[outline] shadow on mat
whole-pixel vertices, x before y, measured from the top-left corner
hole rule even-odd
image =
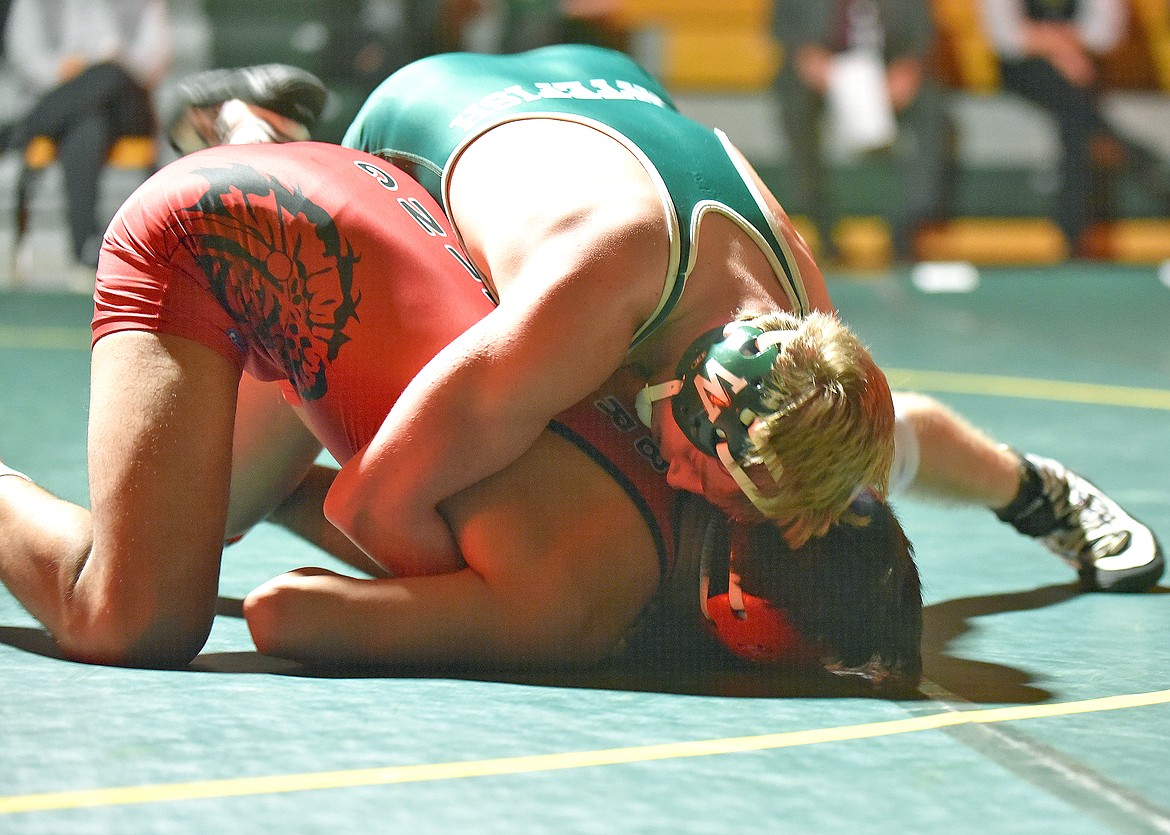
[[[905,699],[924,698],[918,693],[877,692],[866,683],[817,672],[757,668],[724,659],[681,660],[675,655],[661,658],[646,650],[590,670],[532,670],[465,667],[341,666],[312,666],[270,657],[251,651],[203,653],[185,669],[192,672],[279,675],[321,678],[457,678],[535,686],[619,690],[687,695],[750,698],[808,698],[879,697]],[[1080,594],[1074,584],[1042,587],[1025,591],[960,598],[924,607],[923,655],[926,679],[973,703],[1037,703],[1051,698],[1052,693],[1033,685],[1029,673],[1008,666],[958,657],[947,652],[950,645],[971,630],[974,618],[1013,612],[1031,611],[1063,603]],[[44,630],[32,627],[0,627],[0,643],[29,653],[60,659],[62,654]],[[216,613],[228,617],[242,617],[241,600],[220,597]],[[1170,588],[1159,587],[1150,594],[1170,594]]]
[[[754,698],[803,697],[852,697],[921,698],[915,691],[878,690],[856,677],[837,677],[821,671],[763,669],[743,663],[713,649],[714,644],[699,640],[665,654],[653,646],[633,648],[618,659],[590,669],[508,668],[457,665],[414,667],[399,665],[309,665],[267,657],[255,652],[203,653],[189,667],[200,672],[259,673],[326,678],[455,678],[536,686],[618,690],[694,695]],[[216,609],[218,616],[242,617],[242,600],[220,596]]]
[[[1051,698],[1052,693],[1033,685],[1028,673],[1002,665],[959,657],[948,652],[949,646],[971,630],[974,618],[1006,613],[1032,611],[1063,603],[1082,594],[1075,584],[1045,586],[1030,590],[959,598],[924,607],[924,633],[922,649],[926,678],[958,696],[975,703],[1037,703]],[[1159,586],[1143,594],[1148,595],[1170,594],[1170,587]]]
[[[687,663],[677,657],[657,658],[645,652],[587,671],[550,670],[410,669],[399,667],[313,667],[284,662],[247,652],[201,655],[192,666],[202,670],[224,672],[263,672],[322,677],[451,677],[534,685],[753,698],[800,697],[864,697],[921,698],[917,693],[876,693],[870,685],[817,672],[767,670],[721,659]],[[924,607],[924,634],[922,648],[926,679],[972,703],[1036,703],[1051,699],[1052,693],[1033,684],[1030,673],[1001,664],[959,657],[948,652],[950,645],[972,630],[974,618],[1014,612],[1030,611],[1064,603],[1080,593],[1074,584],[1047,586],[1025,591],[960,598]],[[219,613],[238,616],[239,602],[221,597]],[[1170,589],[1158,588],[1150,593],[1170,593]]]
[[[64,660],[58,648],[47,632],[42,629],[34,627],[6,627],[0,626],[0,643],[32,654]]]
[[[1038,703],[1052,697],[1050,692],[1032,685],[1029,674],[1011,667],[979,660],[963,658],[948,653],[948,647],[972,629],[974,618],[1010,612],[1030,611],[1062,603],[1077,596],[1079,592],[1075,584],[1043,587],[1027,591],[959,598],[924,607],[923,656],[925,677],[950,692],[972,702]]]

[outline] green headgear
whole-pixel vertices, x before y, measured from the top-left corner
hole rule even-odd
[[[772,411],[764,403],[763,383],[770,376],[779,352],[778,344],[792,337],[792,331],[766,331],[744,322],[733,322],[723,327],[711,330],[694,341],[681,358],[676,370],[678,379],[643,389],[637,397],[638,412],[643,421],[649,424],[650,406],[655,400],[672,397],[672,412],[681,432],[702,452],[722,460],[718,447],[724,442],[732,460],[742,461],[755,450],[748,429],[756,418]]]

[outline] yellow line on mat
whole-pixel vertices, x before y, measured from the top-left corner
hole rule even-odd
[[[0,798],[0,814],[56,810],[359,787],[538,772],[749,752],[894,735],[968,724],[984,724],[1072,715],[1170,703],[1170,689],[1148,693],[1113,696],[1073,702],[946,712],[897,720],[849,726],[720,739],[689,741],[624,748],[406,766],[296,774],[21,795]]]
[[[1056,381],[969,373],[940,372],[894,368],[886,368],[886,373],[893,389],[920,389],[942,392],[1011,397],[1152,409],[1170,410],[1170,390]]]
[[[989,396],[1013,397],[1079,403],[1170,410],[1170,390],[1106,385],[956,372],[942,372],[895,368],[886,368],[892,387]],[[42,327],[0,326],[0,349],[89,350],[90,334],[88,329],[65,327]]]

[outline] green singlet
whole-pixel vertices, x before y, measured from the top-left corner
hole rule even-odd
[[[763,200],[748,173],[730,156],[727,136],[680,114],[661,85],[623,53],[590,46],[564,44],[515,55],[448,53],[422,59],[394,73],[371,94],[346,133],[343,144],[385,157],[415,177],[449,211],[447,196],[449,171],[463,149],[494,126],[527,118],[562,119],[593,127],[621,143],[640,160],[659,189],[671,229],[671,261],[657,310],[635,335],[634,346],[655,330],[665,319],[681,295],[695,259],[694,241],[701,218],[708,210],[726,215],[747,232],[766,256],[796,315],[808,313],[808,300],[795,259],[781,233],[772,225]]]

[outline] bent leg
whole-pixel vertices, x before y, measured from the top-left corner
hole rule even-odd
[[[88,662],[158,666],[184,664],[197,654],[207,637],[214,612],[230,475],[232,426],[238,371],[216,352],[186,339],[142,332],[121,332],[100,338],[93,350],[89,434],[90,512],[62,502],[18,478],[0,478],[0,577],[21,603],[46,626],[67,656]]]
[[[111,102],[126,95],[128,90],[136,86],[123,69],[111,62],[93,66],[74,78],[51,91],[38,101],[25,117],[18,130],[17,140],[22,144],[38,134],[58,139],[79,119],[85,118],[97,111],[107,108]]]
[[[907,487],[909,494],[916,497],[972,505],[981,505],[993,510],[1005,507],[1017,494],[1020,477],[1020,460],[1016,453],[993,440],[932,398],[915,393],[893,392],[898,419],[912,426],[919,450],[917,473]]]
[[[1054,460],[1030,454],[1023,454],[997,443],[931,398],[915,394],[895,393],[895,405],[899,420],[909,423],[918,446],[919,464],[915,474],[906,473],[910,494],[986,507],[1022,534],[1032,537],[1077,570],[1082,590],[1132,592],[1152,589],[1164,572],[1164,554],[1155,534],[1091,482]]]

